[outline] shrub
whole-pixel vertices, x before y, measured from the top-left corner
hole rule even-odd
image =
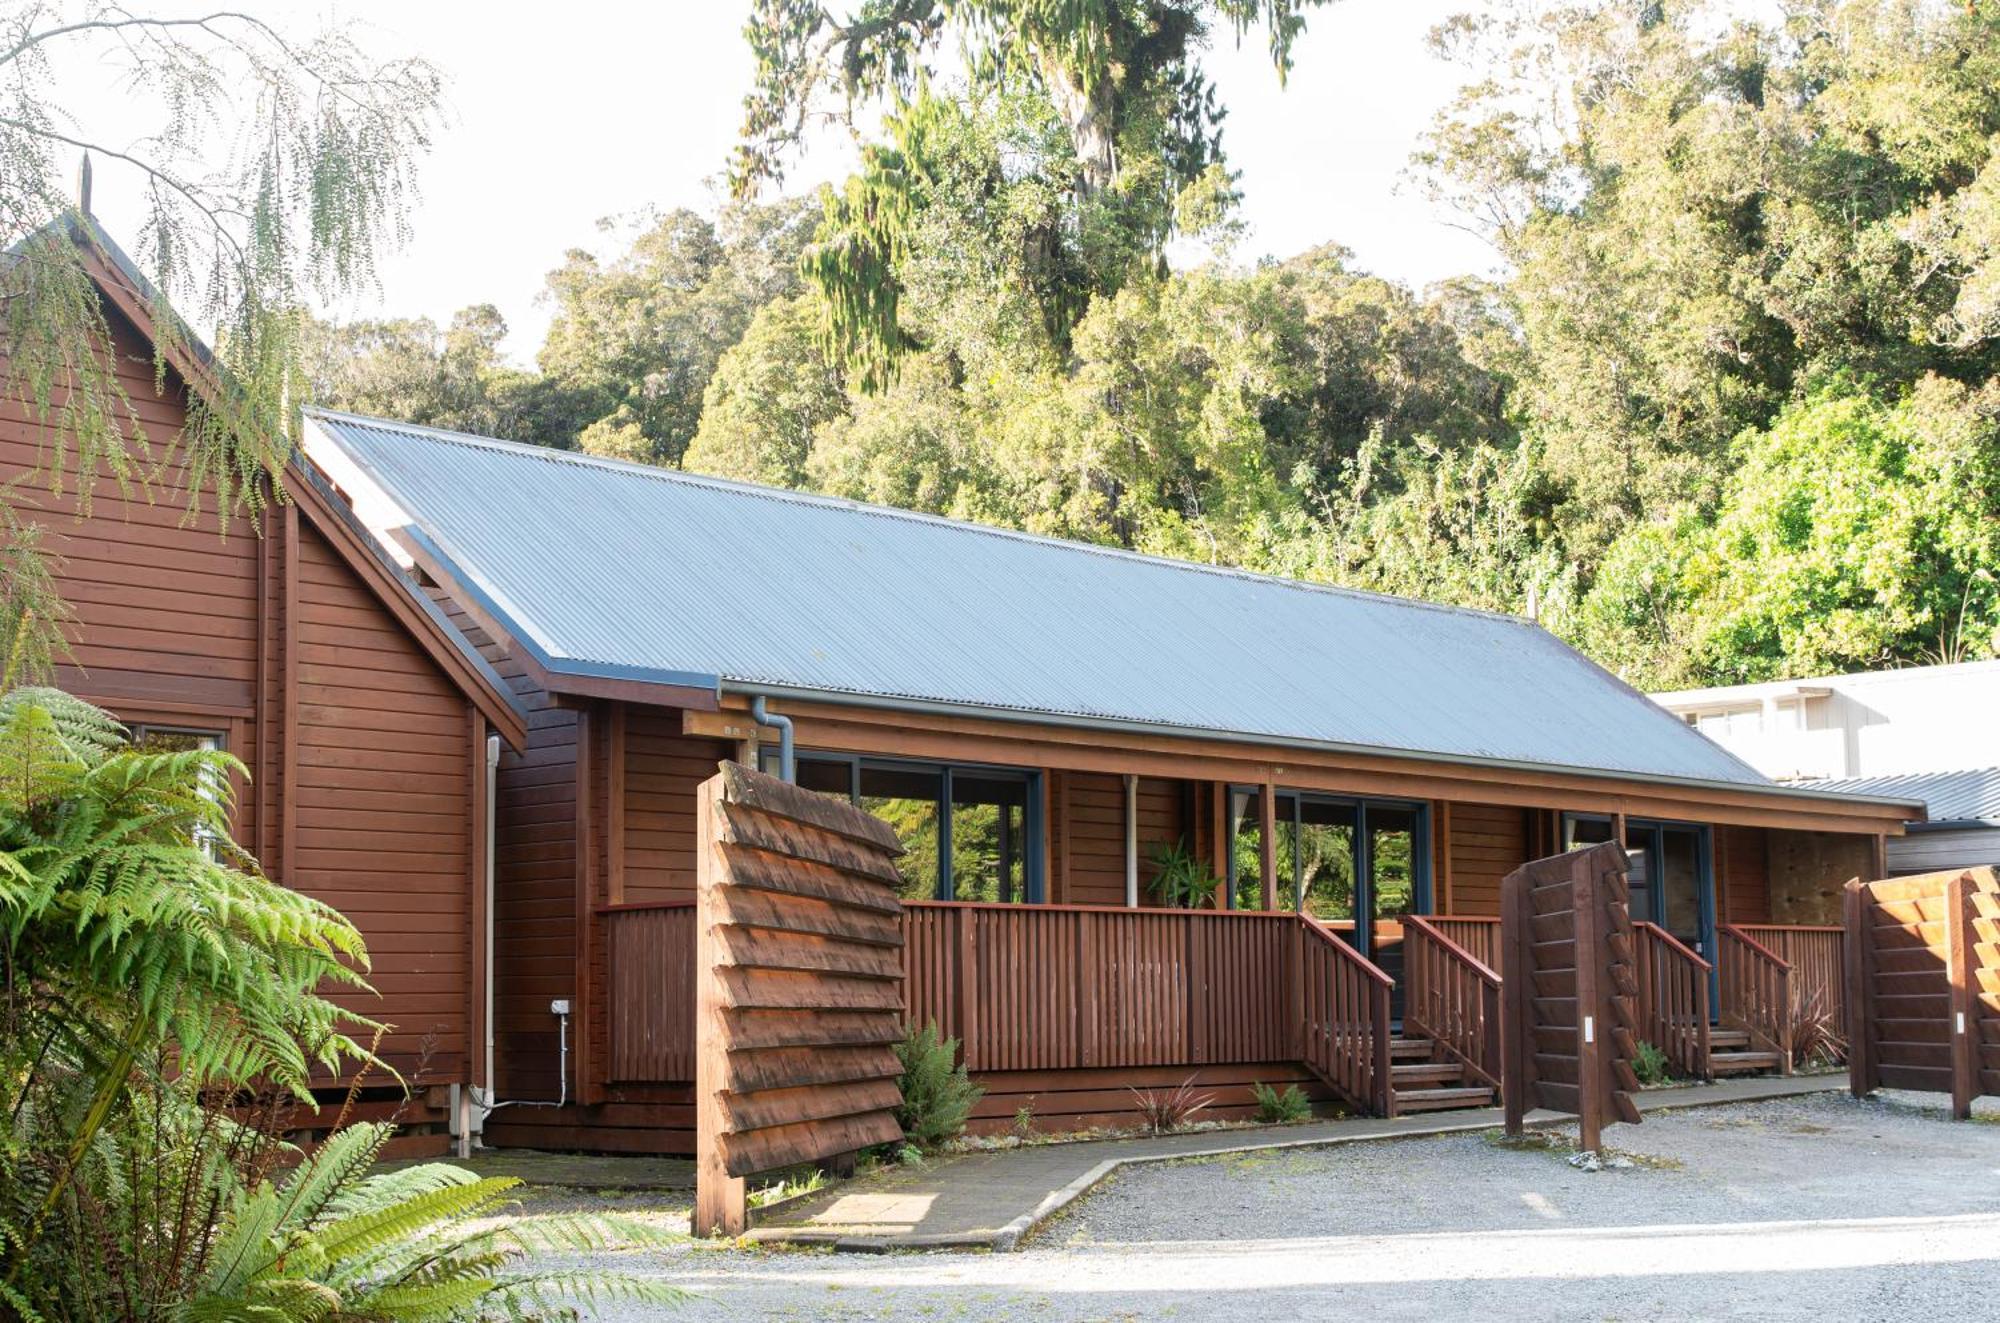
[[[1666,1054],[1659,1048],[1649,1042],[1641,1041],[1637,1044],[1632,1063],[1636,1075],[1643,1086],[1652,1087],[1667,1083],[1670,1078]]]
[[[1825,989],[1816,989],[1811,992],[1794,998],[1790,1020],[1790,1042],[1786,1044],[1795,1067],[1804,1067],[1819,1063],[1834,1065],[1846,1061],[1847,1045],[1838,1017],[1833,1011],[1831,998]]]
[[[1156,1135],[1169,1134],[1185,1128],[1197,1114],[1206,1109],[1213,1100],[1213,1094],[1195,1093],[1194,1076],[1190,1077],[1171,1090],[1130,1090],[1149,1130]]]
[[[1311,1101],[1296,1084],[1290,1084],[1281,1092],[1262,1082],[1252,1084],[1258,1120],[1273,1123],[1289,1123],[1304,1120],[1311,1116]]]
[[[1161,905],[1170,908],[1199,909],[1209,907],[1222,881],[1206,863],[1198,858],[1186,848],[1184,840],[1177,840],[1173,845],[1157,848],[1152,856],[1156,874],[1150,886],[1151,893]]]
[[[935,1021],[912,1027],[895,1049],[903,1070],[899,1083],[903,1101],[897,1116],[909,1141],[923,1150],[934,1150],[961,1134],[983,1090],[970,1081],[965,1068],[958,1064],[959,1040],[943,1036]]]

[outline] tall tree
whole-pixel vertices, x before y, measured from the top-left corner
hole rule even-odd
[[[240,11],[151,15],[96,0],[23,0],[0,10],[0,245],[8,254],[0,282],[8,365],[0,388],[9,411],[41,425],[49,442],[40,483],[87,498],[102,472],[122,483],[144,483],[162,458],[185,463],[196,504],[210,497],[219,510],[255,508],[291,453],[301,389],[299,347],[309,294],[332,300],[370,283],[380,251],[405,236],[415,160],[428,149],[439,106],[440,76],[423,60],[374,57],[338,27],[301,37]],[[159,336],[159,370],[185,346],[189,325],[210,328],[225,388],[203,394],[178,437],[149,437],[102,351],[110,329],[73,237],[95,226],[68,183],[80,157],[135,179],[146,208],[137,251]],[[62,644],[58,631],[11,626],[11,673],[46,674]],[[8,560],[7,599],[21,605],[24,587],[47,581],[34,547],[17,539]],[[158,129],[134,142],[114,124],[119,110],[130,110]],[[44,623],[60,618],[45,601],[27,617]],[[121,106],[113,87],[138,104]]]
[[[739,194],[779,175],[816,117],[836,116],[853,128],[858,109],[887,108],[887,139],[866,146],[861,170],[842,192],[827,195],[825,223],[806,267],[825,297],[827,339],[874,384],[880,384],[911,339],[899,316],[900,263],[922,191],[946,174],[955,136],[936,88],[955,81],[974,108],[1025,95],[1045,106],[1063,141],[1041,144],[1040,161],[1022,174],[1037,175],[1061,195],[1063,222],[1038,230],[1032,263],[1082,262],[1096,268],[1085,293],[1114,290],[1134,273],[1154,266],[1175,232],[1209,227],[1236,201],[1220,144],[1223,113],[1200,62],[1214,25],[1225,25],[1240,39],[1261,23],[1278,76],[1284,79],[1307,12],[1327,0],[1099,0],[1054,4],[1041,0],[886,0],[840,16],[818,0],[759,0],[744,31],[758,62],[731,177]],[[1083,301],[1043,294],[1060,337],[1083,311]]]

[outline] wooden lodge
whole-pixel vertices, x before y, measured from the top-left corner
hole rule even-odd
[[[368,938],[390,1061],[421,1086],[409,1120],[420,1144],[481,1128],[486,1143],[657,1153],[691,1152],[695,1073],[697,789],[727,760],[778,772],[892,825],[902,843],[901,999],[907,1021],[936,1020],[986,1087],[976,1126],[1060,1129],[1131,1119],[1134,1090],[1198,1080],[1224,1114],[1247,1112],[1252,1083],[1298,1083],[1316,1099],[1387,1113],[1490,1102],[1499,1079],[1497,937],[1500,879],[1524,862],[1606,839],[1629,848],[1645,1036],[1691,1074],[1786,1068],[1783,1016],[1801,994],[1840,996],[1842,883],[1880,875],[1884,847],[1921,806],[1774,785],[1528,621],[1302,584],[348,415],[308,412],[304,445],[266,519],[188,520],[174,473],[130,496],[101,488],[87,516],[45,491],[39,512],[78,626],[63,684],[156,739],[213,742],[245,761],[237,830],[274,877],[340,907]],[[109,240],[76,231],[105,298],[122,378],[156,444],[178,430],[191,391],[216,389],[198,352],[156,384],[144,284]],[[47,434],[17,406],[0,421],[0,457],[14,476],[35,470]]]
[[[192,517],[180,467],[123,490],[107,476],[97,484],[86,517],[79,517],[74,484],[58,494],[42,476],[51,439],[47,426],[17,400],[0,415],[0,470],[24,519],[39,524],[74,623],[57,683],[119,716],[139,739],[160,746],[223,748],[248,768],[248,783],[235,786],[236,833],[272,876],[339,908],[360,927],[373,957],[372,981],[381,996],[355,1000],[358,1011],[394,1025],[380,1053],[416,1089],[410,1099],[385,1076],[356,1109],[358,1117],[395,1115],[409,1126],[408,1150],[438,1147],[471,1114],[470,1088],[485,1024],[484,903],[486,781],[490,739],[526,746],[526,710],[444,614],[410,582],[318,473],[300,459],[261,522],[240,515],[218,520],[212,502]],[[104,298],[112,360],[146,444],[163,454],[184,425],[190,392],[210,384],[199,347],[156,382],[150,304],[143,279],[109,240],[77,228],[80,251]]]
[[[1869,874],[1911,807],[1775,786],[1529,622],[1129,555],[944,520],[332,413],[310,413],[306,451],[512,684],[531,714],[527,748],[502,758],[496,819],[497,1095],[536,1102],[491,1114],[487,1142],[622,1151],[686,1151],[692,1110],[696,788],[726,759],[781,772],[893,824],[904,841],[904,1015],[940,1024],[986,1089],[976,1126],[1070,1128],[1130,1119],[1134,1090],[1197,1079],[1225,1113],[1248,1111],[1251,1083],[1298,1083],[1316,1098],[1385,1112],[1486,1104],[1498,1082],[1496,946],[1500,879],[1525,861],[1611,838],[1631,849],[1646,1036],[1690,1074],[1789,1069],[1779,1003],[1808,990],[1838,996],[1842,883]],[[1219,882],[1198,909],[1168,907],[1161,874],[1210,874]]]

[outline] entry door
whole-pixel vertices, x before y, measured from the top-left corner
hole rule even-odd
[[[1632,876],[1632,918],[1651,920],[1710,963],[1709,979],[1711,1015],[1720,1014],[1719,973],[1715,964],[1715,919],[1710,829],[1692,824],[1640,822],[1628,824],[1628,847],[1640,855],[1641,864]]]
[[[1407,915],[1428,913],[1428,842],[1423,811],[1420,807],[1365,802],[1359,806],[1359,839],[1364,853],[1360,863],[1358,896],[1367,934],[1367,955],[1395,981],[1391,1013],[1400,1021],[1404,963],[1402,918]]]

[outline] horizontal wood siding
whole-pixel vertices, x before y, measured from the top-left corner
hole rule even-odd
[[[298,854],[285,873],[287,883],[334,905],[356,922],[367,938],[373,964],[370,980],[387,1000],[357,999],[356,1008],[395,1025],[384,1049],[402,1066],[422,1064],[435,1079],[463,1079],[469,1051],[472,768],[468,703],[316,532],[307,527],[300,536],[295,782],[286,801],[298,819],[290,834]]]
[[[551,999],[575,997],[576,775],[576,712],[559,708],[505,649],[444,593],[433,593],[454,623],[486,656],[528,710],[528,743],[522,750],[503,749],[497,775],[495,826],[495,1088],[501,1099],[552,1100],[558,1096],[559,1022],[549,1011]],[[512,1137],[531,1126],[539,1129],[551,1121],[541,1110],[516,1107],[495,1114],[485,1134],[489,1142],[530,1142]]]
[[[1125,904],[1125,794],[1122,776],[1076,773],[1061,777],[1063,806],[1059,822],[1067,827],[1068,851],[1066,889],[1053,897],[1063,903],[1116,906]],[[1183,839],[1187,784],[1176,780],[1142,777],[1137,785],[1139,875],[1142,905],[1154,903],[1144,892],[1156,871],[1152,859],[1157,851]]]
[[[1281,1091],[1296,1085],[1323,1114],[1337,1110],[1342,1102],[1334,1090],[1298,1062],[1275,1061],[1187,1067],[1115,1068],[1015,1072],[987,1071],[971,1073],[985,1091],[975,1107],[966,1129],[976,1135],[1062,1133],[1102,1128],[1131,1129],[1140,1119],[1134,1090],[1170,1092],[1187,1081],[1210,1101],[1194,1120],[1248,1120],[1258,1115],[1252,1085],[1261,1083]]]
[[[1527,811],[1517,807],[1453,802],[1449,807],[1449,839],[1446,843],[1450,868],[1450,890],[1449,913],[1476,916],[1498,916],[1501,882],[1505,875],[1533,857],[1529,842]]]
[[[680,714],[677,710],[634,707],[626,709],[625,770],[623,781],[623,878],[619,899],[628,904],[692,901],[694,897],[696,790],[733,751],[723,742],[688,737],[680,734]]]
[[[184,469],[175,461],[149,483],[122,487],[106,472],[81,518],[71,474],[59,496],[43,478],[26,477],[15,499],[23,514],[42,527],[64,598],[75,613],[69,658],[57,682],[126,720],[218,732],[250,773],[239,794],[234,830],[271,876],[342,910],[360,928],[372,956],[376,997],[348,997],[358,1011],[395,1026],[384,1055],[415,1084],[466,1080],[471,1048],[470,915],[476,721],[467,700],[299,505],[270,505],[261,525],[240,514],[218,521],[211,496],[190,520]],[[171,456],[185,421],[186,388],[173,373],[158,383],[150,347],[127,319],[107,307],[115,369],[154,459]],[[0,409],[0,480],[20,479],[44,463],[56,442],[16,400]]]
[[[1723,923],[1736,924],[1768,923],[1771,919],[1770,876],[1766,829],[1726,825],[1716,828],[1713,845]]]

